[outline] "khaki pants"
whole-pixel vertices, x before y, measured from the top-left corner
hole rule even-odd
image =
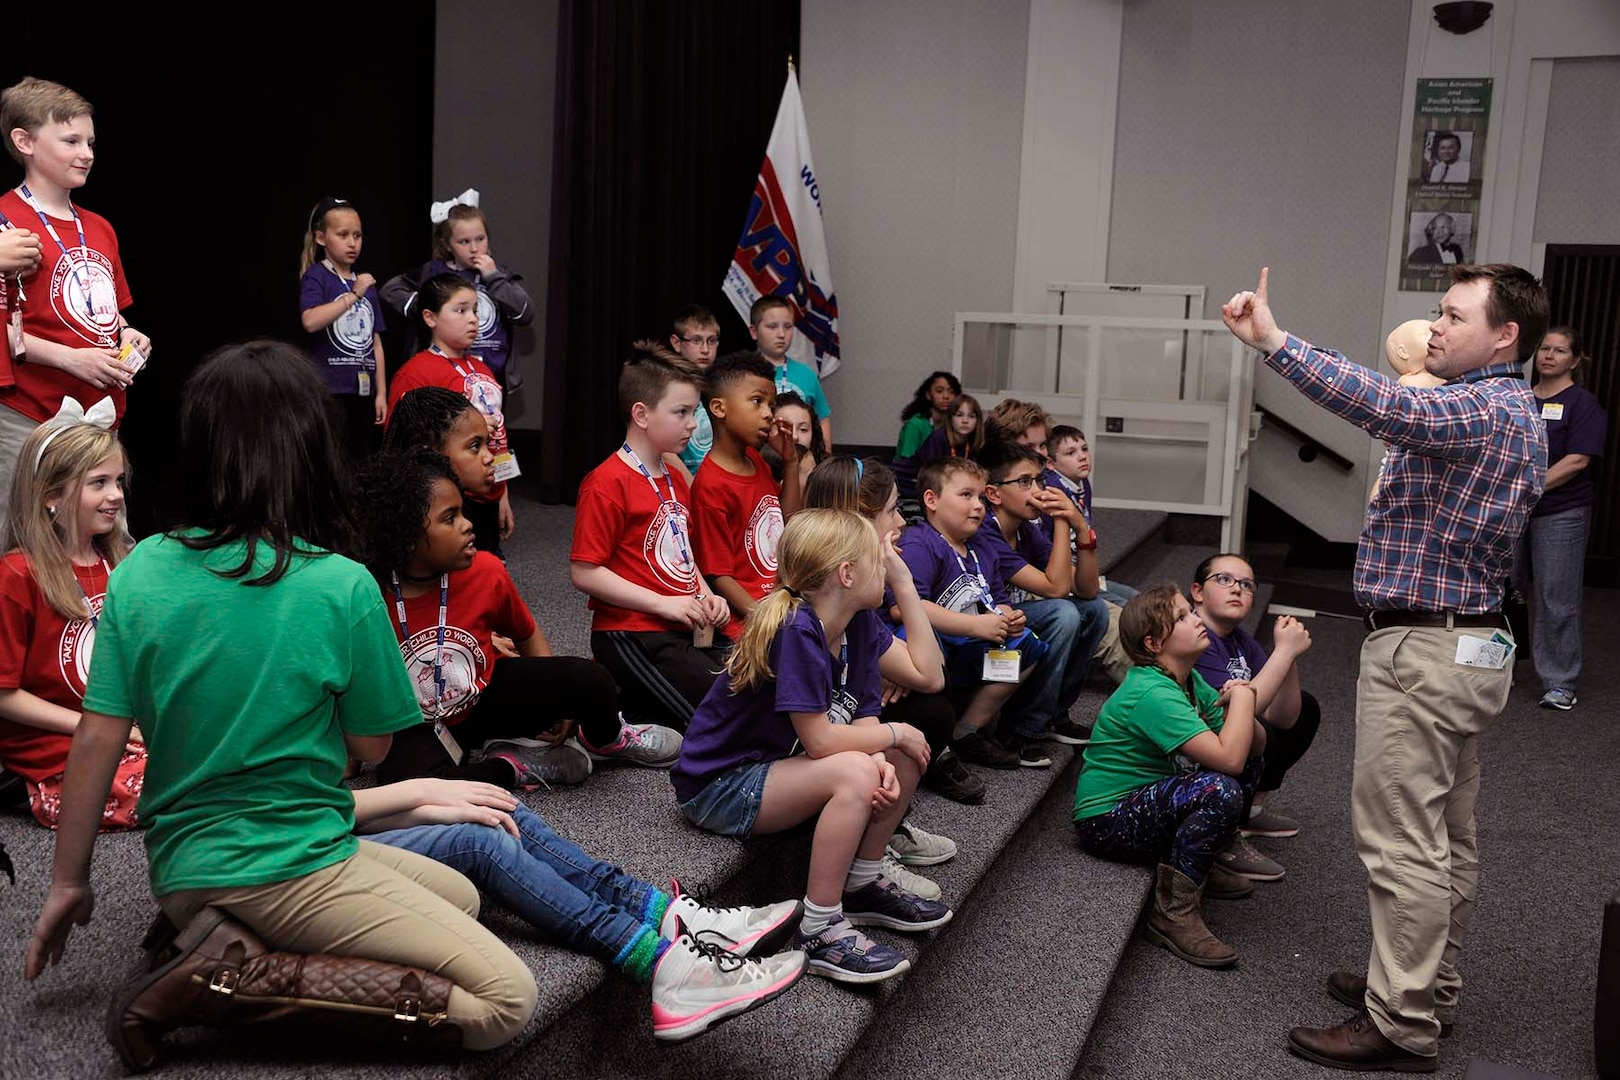
[[[1501,671],[1456,665],[1457,641],[1463,635],[1489,637],[1491,630],[1393,627],[1370,633],[1362,649],[1357,699],[1357,731],[1352,793],[1353,825],[1358,852],[1368,871],[1373,946],[1368,966],[1367,1006],[1378,1028],[1395,1043],[1416,1054],[1436,1055],[1440,1022],[1454,1019],[1461,987],[1458,961],[1477,891],[1478,857],[1474,810],[1479,788],[1478,735],[1505,707],[1511,685],[1511,662]]]
[[[299,878],[263,886],[179,891],[158,899],[161,909],[179,927],[206,904],[223,908],[277,950],[352,956],[419,967],[447,977],[453,984],[448,1010],[468,1049],[490,1049],[510,1041],[525,1027],[537,1007],[537,986],[527,966],[476,919],[480,901],[475,887],[458,872],[418,854],[362,840],[357,856]]]
[[[1119,636],[1119,621],[1122,609],[1118,604],[1108,602],[1109,623],[1093,657],[1093,663],[1099,666],[1116,686],[1123,682],[1125,676],[1134,664],[1124,649]]]

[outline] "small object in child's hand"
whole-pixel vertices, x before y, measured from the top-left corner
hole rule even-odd
[[[714,638],[714,627],[710,624],[704,623],[693,628],[693,643],[696,648],[705,649],[712,647]]]
[[[132,341],[125,341],[118,354],[117,359],[120,366],[131,375],[138,373],[145,365],[147,357]]]

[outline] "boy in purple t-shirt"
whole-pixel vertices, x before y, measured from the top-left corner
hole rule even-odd
[[[987,732],[996,716],[1024,680],[1030,677],[1048,646],[1027,628],[1025,615],[1010,603],[995,554],[978,531],[987,512],[982,499],[987,475],[983,467],[968,459],[947,457],[928,462],[919,472],[917,484],[928,522],[906,530],[900,544],[901,555],[911,572],[931,625],[944,643],[949,683],[955,687],[978,687],[959,715],[952,743],[961,760],[993,768],[1018,768],[1021,755],[993,740]]]
[[[994,554],[999,574],[1008,584],[1009,599],[1024,614],[1031,629],[1051,647],[1041,669],[1005,708],[1022,765],[1049,765],[1051,759],[1041,747],[1048,740],[1083,746],[1089,740],[1090,728],[1069,718],[1069,710],[1077,699],[1095,651],[1109,623],[1108,606],[1096,596],[1098,580],[1093,537],[1077,505],[1061,492],[1046,489],[1039,454],[1017,444],[997,443],[979,455],[989,475],[985,497],[990,509],[979,532]],[[1055,536],[1049,539],[1036,524],[1044,513],[1052,522]],[[1070,557],[1070,534],[1084,536],[1077,560]]]

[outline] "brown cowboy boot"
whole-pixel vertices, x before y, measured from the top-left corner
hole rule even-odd
[[[452,984],[448,979],[422,970],[385,962],[318,954],[308,955],[270,951],[254,933],[216,907],[204,907],[178,935],[161,917],[143,944],[147,953],[132,977],[116,994],[105,1024],[106,1035],[130,1072],[143,1072],[156,1064],[162,1033],[189,1024],[224,1026],[281,1021],[315,1024],[361,1037],[440,1050],[460,1048],[460,1028],[448,1020],[447,1005]]]
[[[1198,966],[1215,968],[1233,966],[1239,957],[1237,951],[1218,939],[1204,923],[1200,909],[1200,887],[1189,878],[1166,864],[1159,864],[1153,906],[1149,916],[1146,931],[1148,938],[1183,959]]]

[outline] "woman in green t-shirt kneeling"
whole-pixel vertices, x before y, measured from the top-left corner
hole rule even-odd
[[[1201,901],[1204,894],[1224,898],[1247,895],[1253,886],[1217,866],[1215,856],[1237,833],[1245,800],[1259,778],[1265,733],[1254,720],[1254,691],[1245,683],[1231,683],[1218,694],[1193,668],[1210,641],[1201,620],[1174,585],[1158,585],[1130,599],[1120,617],[1120,641],[1136,665],[1098,713],[1078,784],[1074,816],[1079,842],[1088,853],[1113,861],[1158,863],[1154,901],[1147,928],[1149,938],[1194,965],[1220,968],[1236,963],[1238,953],[1213,935],[1202,920]]]

